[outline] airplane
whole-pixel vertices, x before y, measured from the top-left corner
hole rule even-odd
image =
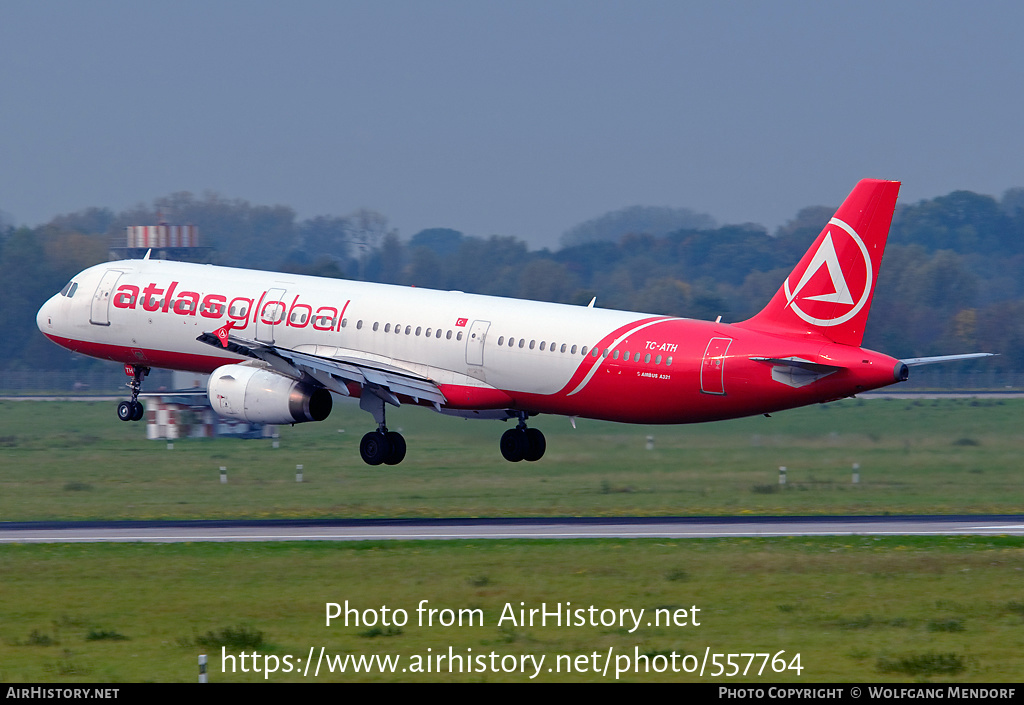
[[[858,183],[764,309],[751,318],[734,324],[595,308],[489,296],[150,259],[105,262],[82,271],[38,310],[37,326],[52,342],[79,353],[124,364],[132,399],[120,403],[117,416],[125,421],[142,419],[144,409],[138,399],[145,376],[155,367],[211,374],[206,394],[219,416],[280,425],[324,420],[332,410],[333,395],[356,397],[378,426],[361,439],[360,455],[368,465],[400,464],[408,449],[402,435],[386,427],[386,407],[412,403],[455,417],[517,420],[500,438],[500,452],[507,461],[538,461],[545,453],[546,439],[527,419],[545,414],[645,424],[693,423],[756,415],[840,399],[907,380],[910,366],[986,356],[980,353],[900,360],[860,347],[901,183],[867,179]]]

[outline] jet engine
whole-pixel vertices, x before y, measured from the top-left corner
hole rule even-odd
[[[222,416],[250,422],[277,424],[289,424],[325,420],[332,410],[333,401],[329,391],[289,377],[272,370],[244,365],[233,364],[220,367],[213,372],[208,383],[208,397],[215,412]]]

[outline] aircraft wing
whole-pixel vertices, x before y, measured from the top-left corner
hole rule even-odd
[[[281,347],[228,334],[225,342],[215,333],[203,333],[196,340],[210,345],[224,348],[236,354],[264,361],[280,373],[296,379],[308,377],[329,390],[343,396],[351,395],[345,383],[354,382],[394,406],[400,406],[399,394],[431,402],[437,408],[447,400],[434,380],[405,369],[353,354],[327,357]]]

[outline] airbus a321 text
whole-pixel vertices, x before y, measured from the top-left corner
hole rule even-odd
[[[378,428],[363,436],[359,452],[367,464],[398,464],[407,452],[404,438],[386,427],[385,405],[415,404],[458,417],[518,420],[501,436],[500,451],[508,461],[537,461],[545,452],[545,437],[526,421],[539,413],[648,424],[692,423],[746,416],[839,399],[908,379],[908,365],[979,356],[983,353],[902,360],[860,348],[900,183],[864,179],[854,189],[765,308],[749,320],[733,324],[532,301],[147,259],[103,263],[83,271],[38,310],[37,325],[50,340],[72,351],[125,364],[132,395],[117,408],[121,420],[138,420],[144,415],[138,397],[143,380],[152,367],[211,373],[207,393],[215,412],[227,418],[275,424],[325,420],[332,408],[332,394],[359,397],[360,408],[372,414]]]

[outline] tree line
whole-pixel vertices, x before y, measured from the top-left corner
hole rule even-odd
[[[74,359],[37,333],[34,317],[39,305],[82,268],[107,260],[110,246],[124,244],[124,227],[167,222],[199,225],[201,244],[211,247],[208,260],[227,265],[585,305],[596,296],[597,306],[733,322],[750,317],[765,304],[834,212],[833,207],[807,207],[773,233],[758,225],[723,225],[686,209],[625,208],[569,230],[558,249],[530,251],[525,242],[512,236],[472,236],[447,228],[427,229],[404,241],[381,214],[364,209],[348,215],[300,219],[288,206],[262,206],[209,194],[177,193],[120,213],[98,207],[60,216],[35,229],[0,224],[0,324],[0,367],[45,369],[95,363]],[[865,337],[865,345],[901,358],[983,350],[1000,353],[1000,357],[973,364],[1024,372],[1024,189],[1011,189],[1000,199],[965,191],[897,207]]]

